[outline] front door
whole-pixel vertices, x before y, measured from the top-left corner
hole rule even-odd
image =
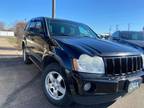
[[[42,58],[45,52],[49,50],[49,46],[45,37],[46,37],[46,33],[45,30],[46,32],[43,22],[40,20],[35,21],[36,25],[35,26],[35,33],[33,37],[32,38],[34,46],[33,50],[32,48],[32,52],[33,52],[35,57],[38,61],[40,64],[42,62]]]

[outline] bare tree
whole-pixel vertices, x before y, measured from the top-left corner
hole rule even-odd
[[[24,21],[18,21],[20,22],[16,22],[14,27],[13,28],[15,32],[15,35],[17,39],[17,48],[20,49],[21,49],[21,42],[23,38],[24,33],[24,29],[26,25],[26,22]]]
[[[0,30],[4,30],[5,28],[5,24],[4,23],[0,21]]]
[[[15,26],[15,35],[18,39],[22,39],[24,34],[24,29],[26,25],[26,22],[22,21],[20,21],[16,23]]]

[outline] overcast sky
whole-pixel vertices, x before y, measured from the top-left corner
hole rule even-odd
[[[94,29],[94,31],[98,33],[102,33],[109,32],[109,27],[111,26],[113,31],[115,30],[115,26],[118,25],[120,30],[127,30],[128,28],[128,24],[129,22],[131,26],[131,30],[142,30],[142,26],[144,26],[144,0],[57,0],[57,12],[56,14],[57,18],[62,18],[76,21],[85,23]],[[12,25],[15,21],[27,19],[28,20],[31,18],[39,16],[46,16],[51,17],[51,0],[1,0],[0,7],[0,21],[4,21],[7,25]]]

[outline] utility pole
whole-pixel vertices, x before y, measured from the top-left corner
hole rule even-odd
[[[128,31],[130,31],[130,27],[131,27],[130,23],[128,23]]]
[[[109,35],[111,35],[112,30],[112,26],[110,24],[109,29]]]
[[[144,26],[142,29],[143,35],[144,33]]]
[[[27,21],[26,17],[24,20],[25,24]]]
[[[119,25],[116,25],[116,31],[120,30],[119,29]]]
[[[52,18],[54,19],[56,16],[56,0],[52,0]]]

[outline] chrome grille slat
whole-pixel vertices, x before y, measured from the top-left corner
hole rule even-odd
[[[132,72],[134,72],[134,62],[133,64],[134,60],[134,57],[131,57],[132,65]]]
[[[120,74],[122,74],[122,58],[120,58]]]
[[[136,70],[140,69],[138,67],[138,57],[136,57]]]
[[[142,70],[142,57],[140,56],[126,56],[124,57],[105,57],[105,58],[104,60],[106,65],[105,70],[106,68],[107,75],[122,75],[129,74]]]
[[[128,72],[128,58],[126,58],[126,75]]]
[[[112,69],[114,70],[112,71],[114,75],[115,73],[115,67],[114,69],[115,65],[115,59],[113,57],[112,61],[113,65]]]

